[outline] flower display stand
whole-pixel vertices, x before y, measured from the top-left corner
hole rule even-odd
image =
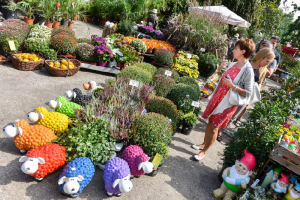
[[[113,74],[116,74],[120,72],[120,70],[115,68],[107,67],[102,67],[86,63],[81,63],[81,68],[86,69],[97,71],[102,72]]]
[[[105,37],[114,33],[115,31],[115,29],[104,26],[103,32],[102,33],[102,37]]]

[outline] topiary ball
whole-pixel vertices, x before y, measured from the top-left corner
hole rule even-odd
[[[176,83],[178,81],[180,77],[177,71],[172,69],[160,68],[159,68],[156,73],[155,75],[165,75],[165,71],[168,70],[168,71],[172,71],[172,75],[170,77],[174,79]]]
[[[200,89],[198,84],[195,79],[187,76],[183,76],[185,77],[180,77],[179,82],[180,83],[181,83],[192,86],[195,90],[196,91],[200,92]]]
[[[75,52],[77,57],[81,60],[85,61],[94,62],[96,61],[96,57],[94,53],[95,47],[93,45],[85,43],[81,43],[77,44],[76,50]]]
[[[140,82],[149,84],[152,80],[152,75],[148,72],[145,70],[135,66],[131,66],[126,68],[116,75],[119,77],[121,77],[125,76],[129,78],[129,79],[133,79]]]
[[[171,90],[176,84],[174,80],[172,78],[165,75],[155,75],[153,78],[152,84],[154,85],[154,89],[155,89],[157,97],[158,96],[165,97],[169,94]]]
[[[51,42],[50,43],[52,48],[58,52],[58,54],[72,54],[76,49],[77,42],[76,41],[75,37],[68,35],[70,34],[59,33],[51,38]]]
[[[153,76],[156,74],[157,70],[158,69],[154,66],[148,63],[143,62],[141,63],[137,63],[133,66],[136,66],[141,68],[151,73],[152,77]]]
[[[174,86],[174,87],[168,95],[167,98],[171,100],[176,106],[177,104],[177,109],[179,109],[186,113],[193,111],[194,107],[190,104],[192,104],[192,101],[198,101],[199,99],[199,92],[196,92],[194,88],[191,86],[181,83],[178,84]],[[187,95],[189,95],[188,99],[187,96]]]
[[[130,140],[130,144],[138,145],[139,146],[144,149],[151,146],[151,144],[161,142],[165,144],[169,143],[171,139],[173,131],[172,132],[171,124],[168,123],[168,118],[160,114],[149,112],[151,113],[147,113],[143,114],[136,118],[131,128],[131,132],[129,136]]]
[[[147,47],[146,45],[142,40],[138,39],[135,39],[131,41],[130,45],[135,48],[136,51],[138,52],[145,53],[147,51]]]

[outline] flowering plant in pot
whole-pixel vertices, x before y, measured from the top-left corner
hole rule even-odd
[[[183,133],[186,135],[190,134],[193,128],[196,124],[198,120],[196,115],[194,114],[196,113],[190,112],[184,115],[182,120],[183,126]]]
[[[156,75],[153,77],[153,81],[152,83],[154,86],[156,93],[157,96],[165,97],[169,94],[172,89],[176,84],[176,82],[171,78],[165,75]]]
[[[148,35],[149,35],[155,39],[162,39],[164,38],[164,34],[162,32],[154,30],[151,26],[138,26],[138,31],[139,31]]]
[[[113,56],[113,53],[111,49],[109,48],[108,47],[106,43],[106,39],[102,37],[100,37],[96,35],[92,35],[92,43],[95,47],[95,54],[97,58],[97,65],[105,67],[105,66],[107,62],[112,60]]]
[[[119,77],[124,77],[124,76],[137,81],[148,84],[152,81],[152,75],[148,72],[147,71],[135,66],[131,66],[126,68],[116,75]]]
[[[95,47],[93,45],[85,43],[82,43],[78,44],[76,48],[76,52],[75,52],[78,59],[85,61],[91,62],[95,62],[96,61],[95,52]]]
[[[50,46],[60,54],[71,54],[75,52],[77,42],[76,39],[76,38],[68,34],[60,33],[51,38]]]
[[[141,53],[145,53],[147,51],[147,47],[143,41],[139,39],[135,39],[131,41],[130,45],[134,47],[136,51],[140,52]]]
[[[164,65],[167,67],[171,67],[173,64],[173,59],[174,55],[175,55],[173,51],[166,49],[159,49],[155,52],[154,57],[155,64]]]

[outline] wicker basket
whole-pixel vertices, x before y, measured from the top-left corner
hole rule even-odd
[[[41,69],[44,65],[44,63],[45,59],[38,55],[39,58],[43,58],[40,61],[36,62],[28,62],[20,60],[16,55],[18,54],[13,54],[11,55],[12,63],[13,67],[14,67],[19,70],[26,71],[37,70]],[[29,54],[28,52],[27,54]]]
[[[45,67],[50,74],[57,77],[63,77],[72,76],[76,74],[79,70],[81,65],[81,62],[75,59],[70,59],[66,58],[68,61],[68,63],[71,62],[76,66],[76,68],[70,69],[68,65],[68,69],[60,69],[52,67],[49,64],[49,62],[56,62],[52,60],[46,60],[45,63]]]
[[[9,61],[7,58],[1,55],[0,56],[2,59],[1,61],[0,59],[0,64],[2,64]]]

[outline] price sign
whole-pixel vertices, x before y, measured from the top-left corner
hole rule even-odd
[[[155,169],[157,169],[162,160],[163,157],[161,157],[163,156],[157,153],[154,158],[152,162],[154,166]]]
[[[139,86],[139,82],[135,80],[133,80],[131,79],[129,83],[129,85],[131,85],[135,87],[138,87]]]
[[[200,103],[196,101],[192,101],[192,106],[199,108],[200,107]]]
[[[14,41],[8,41],[9,45],[11,51],[16,51],[16,47],[15,46]]]
[[[166,70],[165,73],[165,75],[170,76],[172,75],[172,71]]]

